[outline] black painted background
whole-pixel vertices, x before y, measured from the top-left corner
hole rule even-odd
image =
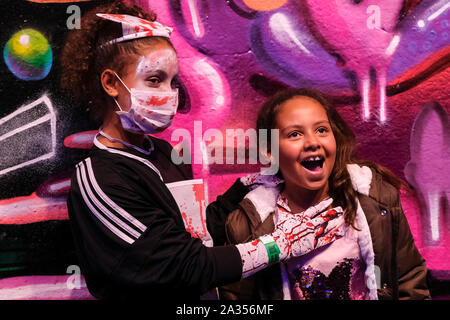
[[[39,186],[50,179],[66,177],[71,175],[75,163],[87,155],[87,150],[65,148],[63,142],[65,137],[77,132],[96,129],[89,121],[83,106],[76,105],[59,91],[59,57],[65,36],[68,31],[66,22],[70,15],[67,11],[68,6],[74,4],[80,7],[82,14],[93,6],[109,1],[98,1],[71,3],[59,3],[45,4],[29,2],[24,0],[1,0],[0,5],[0,43],[1,47],[0,78],[0,119],[21,107],[36,100],[46,93],[50,99],[57,114],[57,146],[56,155],[49,159],[0,176],[0,200],[29,195],[37,190]],[[72,264],[77,264],[70,232],[69,220],[63,221],[46,221],[20,225],[0,224],[0,278],[27,275],[35,275],[66,274],[67,267]],[[6,43],[14,33],[26,28],[32,28],[42,33],[50,44],[53,55],[52,69],[46,78],[36,81],[25,81],[18,78],[9,70],[4,61],[3,50]],[[14,153],[14,145],[9,149]]]

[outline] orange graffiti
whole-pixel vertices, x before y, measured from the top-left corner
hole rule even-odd
[[[259,11],[269,11],[277,9],[282,6],[286,4],[287,0],[243,0],[246,5],[250,8]]]
[[[30,2],[41,3],[61,3],[78,2],[86,2],[91,0],[26,0]]]

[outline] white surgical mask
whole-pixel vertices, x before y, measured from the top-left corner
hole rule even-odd
[[[161,132],[170,126],[176,113],[178,105],[178,89],[172,92],[164,92],[144,90],[138,90],[133,88],[129,89],[116,73],[117,77],[128,91],[130,92],[131,100],[131,106],[129,111],[123,111],[116,99],[114,100],[121,111],[116,111],[120,118],[124,130],[136,133],[143,133],[148,134]]]

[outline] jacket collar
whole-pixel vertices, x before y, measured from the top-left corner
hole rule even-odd
[[[146,165],[156,173],[163,182],[163,180],[162,176],[159,170],[148,160],[144,158],[131,152],[134,150],[128,150],[128,153],[126,150],[128,149],[122,149],[112,148],[102,144],[98,139],[96,134],[94,138],[94,146],[99,149],[106,151],[110,153],[117,154],[136,160]],[[152,143],[152,147],[153,149],[153,145]]]
[[[354,190],[364,195],[369,196],[369,192],[371,187],[372,177],[372,171],[369,167],[365,166],[360,167],[359,165],[355,164],[347,164],[347,170],[350,176],[352,184]]]
[[[282,187],[282,183],[275,186],[272,184],[264,184],[261,186],[256,188],[247,194],[245,198],[249,199],[254,205],[261,217],[261,221],[264,221],[273,210],[276,204],[277,199]],[[350,164],[346,166],[352,182],[353,189],[363,195],[369,196],[369,192],[371,188],[372,177],[373,177],[372,171],[369,167],[365,166],[360,167],[358,164]]]

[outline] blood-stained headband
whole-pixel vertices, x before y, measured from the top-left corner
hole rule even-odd
[[[155,21],[152,22],[144,19],[129,15],[123,14],[107,14],[97,13],[96,15],[101,18],[112,21],[117,22],[122,24],[122,28],[123,36],[112,40],[111,40],[101,46],[135,39],[140,38],[154,36],[159,36],[169,38],[173,28],[165,26]]]

